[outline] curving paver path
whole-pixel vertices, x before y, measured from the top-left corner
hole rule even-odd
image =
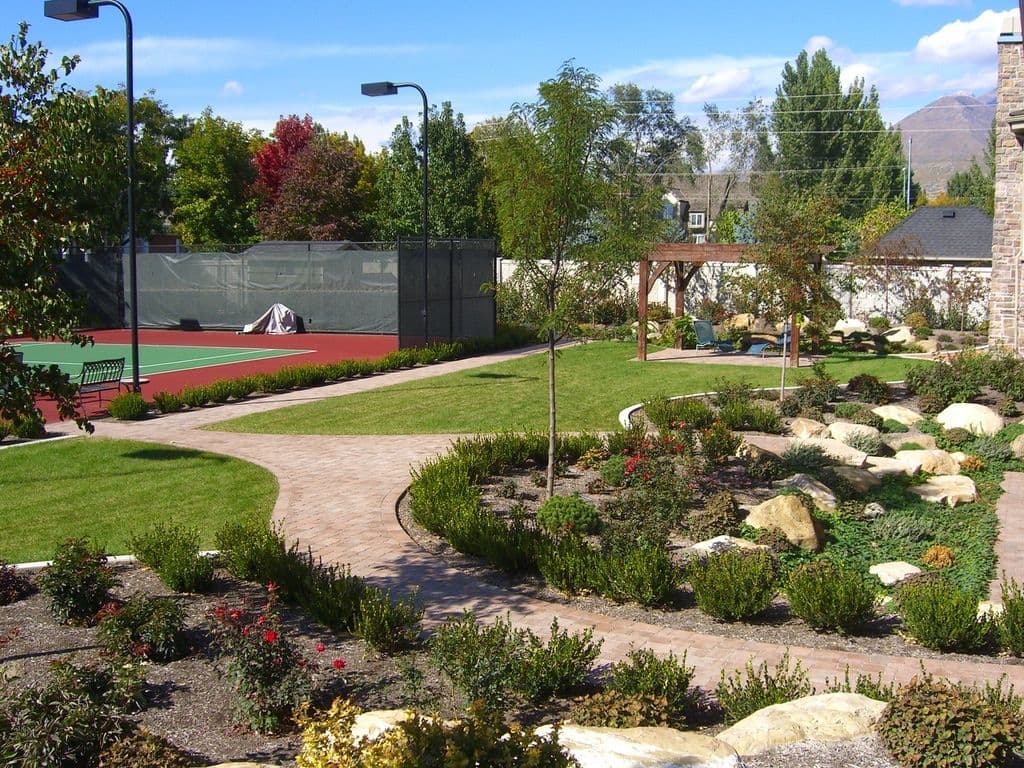
[[[649,648],[660,654],[687,652],[687,663],[696,667],[694,683],[709,689],[717,684],[721,670],[741,669],[749,659],[776,664],[786,649],[767,643],[702,634],[600,615],[502,590],[436,561],[410,540],[396,520],[396,505],[409,483],[410,470],[447,449],[454,435],[387,436],[294,436],[241,434],[205,430],[201,427],[232,417],[474,367],[527,353],[521,352],[462,360],[203,410],[191,411],[142,422],[96,421],[96,435],[159,442],[226,454],[249,460],[275,473],[281,490],[273,513],[289,540],[296,539],[326,561],[350,565],[353,572],[382,587],[405,591],[418,586],[427,605],[426,624],[435,624],[466,608],[485,618],[509,614],[514,622],[545,636],[554,617],[565,628],[591,627],[604,642],[601,661],[612,662],[624,657],[632,646]],[[840,650],[790,647],[791,658],[801,660],[816,685],[843,675],[845,669],[904,681],[920,671],[921,663],[917,658],[863,654]],[[1024,522],[1019,519],[1024,506],[1024,473],[1008,474],[999,508],[1002,529],[998,550],[1000,570],[1024,582]],[[931,673],[966,682],[996,681],[1003,673],[1018,690],[1024,690],[1024,665],[940,659],[923,662]],[[69,434],[76,431],[73,423],[54,427]]]

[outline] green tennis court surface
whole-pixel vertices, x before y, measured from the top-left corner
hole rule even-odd
[[[178,371],[292,355],[303,354],[306,350],[195,346],[140,345],[140,374],[147,375]],[[132,370],[131,346],[127,344],[114,344],[100,343],[86,347],[54,342],[26,342],[17,345],[17,349],[23,352],[25,363],[39,365],[55,364],[72,377],[78,375],[85,361],[125,357],[125,375]]]

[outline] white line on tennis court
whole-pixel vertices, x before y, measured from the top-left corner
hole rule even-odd
[[[259,349],[249,348],[238,352],[190,358],[183,358],[163,363],[139,364],[140,371],[163,368],[169,365],[182,366],[168,369],[160,372],[172,372],[187,369],[187,366],[193,363],[201,363],[219,360],[223,362],[231,360],[238,360],[242,362],[256,361],[273,357],[287,356],[297,354],[311,353],[315,350],[303,350]],[[35,360],[30,363],[36,365],[74,365],[79,366],[82,364],[77,362],[42,360]],[[251,352],[270,352],[276,354],[259,357],[250,357]]]

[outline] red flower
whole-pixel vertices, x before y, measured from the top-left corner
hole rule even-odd
[[[250,633],[251,627],[247,626],[242,629],[242,635],[248,637]]]
[[[219,619],[223,619],[226,613],[224,606],[219,606],[214,609],[214,614],[215,618]]]
[[[278,633],[271,629],[264,632],[264,638],[265,642],[270,643],[274,643],[278,637]]]
[[[266,616],[262,615],[260,616],[259,616],[257,620],[257,624],[260,625],[264,624],[266,621]]]
[[[315,650],[319,653],[320,653],[324,652],[326,647],[325,647],[324,643],[320,642],[318,642],[315,647]]]
[[[241,618],[242,614],[241,610],[236,609],[232,609],[228,614],[231,619],[237,619]]]
[[[273,593],[280,587],[273,582],[271,582],[267,584],[267,588],[268,592]]]
[[[343,659],[339,658],[335,658],[332,663],[333,668],[337,670],[345,669],[346,663]]]

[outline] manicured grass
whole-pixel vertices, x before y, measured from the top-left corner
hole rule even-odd
[[[50,559],[59,544],[69,537],[87,536],[110,554],[127,554],[129,540],[156,523],[174,523],[200,529],[203,548],[213,548],[214,533],[226,523],[254,515],[268,520],[277,495],[277,481],[270,472],[246,462],[216,454],[175,447],[129,441],[80,437],[66,440],[50,441],[0,451],[0,558],[14,563]]]
[[[217,430],[277,434],[377,434],[488,433],[506,430],[547,429],[547,364],[545,355],[538,354],[475,369],[225,421],[211,427]],[[779,386],[780,370],[776,367],[660,362],[639,363],[635,360],[636,344],[620,342],[594,342],[560,351],[556,367],[558,395],[558,427],[560,431],[605,430],[615,428],[617,413],[624,407],[659,394],[673,395],[712,390],[721,379],[746,381],[754,386]],[[852,355],[828,359],[826,366],[832,375],[844,382],[857,373],[871,373],[887,380],[902,380],[907,369],[917,363],[903,359]],[[807,368],[789,372],[787,385],[810,373]]]

